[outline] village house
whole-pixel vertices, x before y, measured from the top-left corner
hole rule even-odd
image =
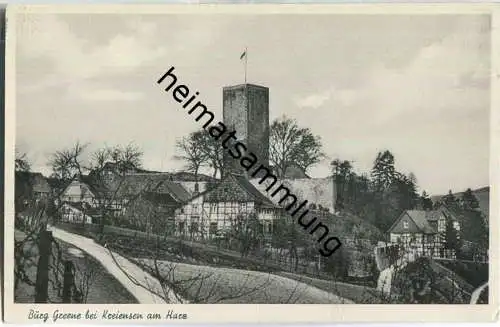
[[[443,234],[446,230],[446,224],[451,221],[453,228],[460,232],[460,224],[456,216],[445,206],[442,206],[435,210],[407,210],[400,215],[389,229],[388,232],[390,236],[390,242],[400,244],[406,249],[413,249],[417,255],[436,257],[443,257],[445,254],[445,240]]]
[[[133,171],[125,173],[111,169],[109,165],[105,165],[103,170],[92,172],[88,175],[78,175],[63,189],[57,200],[61,205],[62,221],[76,221],[72,218],[78,212],[84,215],[90,215],[94,224],[104,215],[115,217],[114,222],[120,222],[126,225],[135,226],[153,226],[149,223],[137,221],[137,211],[141,203],[151,210],[151,205],[154,204],[156,212],[162,212],[164,221],[173,216],[174,208],[191,197],[190,193],[179,183],[172,181],[172,173],[148,173]],[[141,218],[145,221],[149,219],[143,213]]]
[[[51,188],[47,180],[41,173],[35,172],[29,172],[15,171],[15,199],[16,211],[22,211],[25,206],[32,201],[38,202],[43,199],[49,199],[51,192]]]
[[[283,210],[279,207],[275,205],[252,185],[245,176],[237,174],[226,174],[222,181],[210,189],[195,196],[182,206],[175,211],[175,235],[191,235],[194,239],[207,238],[212,238],[216,236],[221,232],[227,231],[231,229],[239,218],[248,219],[251,215],[255,215],[261,226],[261,231],[266,235],[270,235],[273,230],[273,225],[275,220],[283,216]]]
[[[99,216],[99,212],[94,208],[92,208],[84,202],[82,203],[62,203],[60,209],[62,221],[67,222],[74,223],[91,224],[95,222]]]

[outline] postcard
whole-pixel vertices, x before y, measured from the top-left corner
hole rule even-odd
[[[498,318],[499,182],[499,36],[500,18],[498,5],[486,4],[200,5],[8,5],[6,10],[5,45],[5,190],[4,285],[5,321],[20,323],[325,323],[342,322],[493,321]]]

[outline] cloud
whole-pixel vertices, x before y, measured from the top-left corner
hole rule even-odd
[[[113,89],[105,88],[88,87],[86,88],[76,88],[72,87],[68,92],[69,95],[77,100],[92,101],[137,101],[143,98],[143,93],[134,91],[125,91]]]
[[[331,90],[329,90],[316,94],[312,94],[307,96],[303,98],[297,98],[295,101],[298,106],[307,108],[308,107],[313,108],[315,109],[320,107],[324,104],[330,99],[332,94]]]
[[[31,59],[47,59],[54,68],[53,73],[61,81],[69,79],[73,80],[88,79],[105,75],[110,73],[114,74],[127,73],[138,69],[149,63],[156,61],[166,53],[166,47],[153,42],[154,36],[158,33],[154,24],[146,23],[136,20],[132,23],[125,24],[130,30],[109,38],[103,45],[92,45],[90,41],[75,34],[72,30],[72,26],[66,22],[57,18],[57,16],[44,14],[46,15],[26,15],[19,24],[18,35],[18,55]]]
[[[248,81],[270,87],[270,119],[286,114],[321,136],[328,154],[337,154],[342,159],[355,160],[357,168],[368,172],[379,149],[387,148],[393,151],[402,170],[415,172],[424,185],[436,185],[444,189],[458,183],[467,184],[463,176],[478,180],[487,180],[487,169],[480,159],[488,155],[489,30],[485,16],[467,15],[393,15],[389,16],[369,15],[308,16],[304,15],[142,15],[66,15],[28,14],[21,17],[26,22],[18,22],[16,67],[18,132],[32,148],[50,152],[71,142],[70,135],[98,144],[105,142],[125,143],[135,140],[144,148],[145,160],[152,169],[175,169],[182,164],[169,160],[175,151],[175,139],[200,127],[188,118],[171,96],[159,91],[154,82],[165,69],[174,65],[179,81],[200,92],[200,99],[222,117],[221,86],[241,83],[245,70],[238,56],[246,45],[249,49]],[[330,172],[326,163],[310,173],[314,176],[324,176]],[[432,172],[438,172],[447,177],[439,179]],[[53,133],[45,132],[49,125]]]

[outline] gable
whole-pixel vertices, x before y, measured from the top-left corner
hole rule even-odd
[[[252,202],[256,200],[233,178],[226,178],[214,189],[210,191],[206,194],[204,198],[206,202]]]
[[[81,198],[86,197],[94,197],[93,193],[88,185],[80,181],[72,181],[61,194],[62,197],[77,197]]]
[[[389,231],[391,233],[418,233],[422,232],[421,230],[413,220],[408,214],[407,212],[404,212],[396,223],[393,225]],[[404,226],[406,222],[408,224],[408,228],[406,229],[405,230]]]

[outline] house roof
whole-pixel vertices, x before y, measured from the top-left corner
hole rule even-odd
[[[262,205],[275,208],[279,207],[274,204],[255,187],[244,175],[234,174],[227,174],[222,181],[202,192],[188,199],[192,200],[201,196],[204,196],[207,202],[224,202],[249,200],[254,201]],[[239,187],[240,193],[235,190],[229,190],[229,192],[224,192],[223,186],[234,185]]]
[[[16,171],[15,174],[16,183],[18,183],[18,185],[22,184],[25,186],[29,186],[33,192],[48,193],[52,190],[47,180],[41,173],[37,172],[28,172]]]
[[[413,220],[417,226],[423,233],[430,234],[437,232],[430,224],[428,218],[429,217],[428,212],[421,210],[407,210],[406,213]]]
[[[421,232],[428,234],[433,234],[437,233],[437,222],[441,215],[444,215],[446,219],[449,219],[453,221],[458,221],[457,217],[445,206],[442,206],[435,210],[407,210],[400,215],[389,229],[390,232],[403,216],[408,215],[414,222]]]
[[[274,204],[255,187],[245,176],[234,174],[233,174],[229,176],[231,176],[236,180],[241,187],[259,202],[264,203],[262,204],[270,205],[274,207]]]
[[[169,194],[179,203],[187,201],[191,196],[189,192],[180,184],[172,181],[166,180],[164,180],[158,185],[156,189],[155,188],[156,193],[163,194]]]
[[[171,175],[162,173],[141,173],[137,174],[131,174],[109,179],[84,178],[83,181],[92,186],[92,190],[100,194],[106,194],[109,196],[114,196],[117,198],[133,198],[144,192],[153,192],[161,194],[169,194],[173,200],[180,203],[186,201],[190,198],[189,192],[181,185],[171,180]]]

